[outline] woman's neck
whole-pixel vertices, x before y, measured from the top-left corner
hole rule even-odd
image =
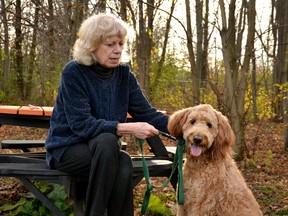
[[[106,68],[97,63],[94,63],[92,66],[94,73],[95,71],[96,76],[97,76],[102,79],[106,79],[110,78],[113,74],[113,68]]]

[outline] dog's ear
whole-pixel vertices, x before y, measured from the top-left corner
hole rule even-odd
[[[225,116],[220,112],[215,110],[216,115],[218,119],[218,134],[216,137],[211,149],[211,155],[213,160],[217,160],[221,159],[226,158],[227,155],[231,155],[232,153],[232,145],[234,144],[235,140],[235,135],[230,125],[227,117]]]
[[[177,111],[170,116],[168,122],[168,130],[170,134],[176,137],[182,137],[183,135],[182,127],[186,121],[191,108],[187,108],[185,109],[184,109]]]

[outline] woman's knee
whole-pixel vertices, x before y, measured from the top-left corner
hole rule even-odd
[[[119,158],[119,169],[121,170],[120,172],[123,176],[130,177],[132,176],[133,168],[132,160],[128,153],[123,151],[121,151]]]
[[[69,147],[65,152],[58,163],[56,160],[53,160],[54,166],[54,168],[70,173],[87,176],[89,174],[91,163],[91,155],[89,150],[87,146],[87,144],[77,144],[69,146]]]
[[[89,146],[91,153],[92,151],[92,155],[96,152],[101,152],[101,155],[106,155],[106,157],[113,156],[115,155],[113,154],[119,154],[120,147],[119,142],[119,140],[117,136],[111,133],[103,133],[101,134],[89,141]]]

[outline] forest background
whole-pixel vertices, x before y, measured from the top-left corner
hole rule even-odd
[[[287,122],[288,116],[287,90],[288,68],[288,39],[287,35],[288,23],[288,1],[283,0],[259,1],[256,5],[256,0],[192,0],[137,0],[120,0],[116,1],[102,0],[97,1],[83,0],[44,0],[1,0],[0,57],[0,104],[32,104],[46,106],[53,106],[57,92],[62,69],[71,58],[71,50],[77,37],[77,32],[82,21],[88,16],[102,12],[112,13],[126,21],[130,27],[130,39],[127,45],[127,50],[130,65],[145,93],[153,105],[159,109],[171,111],[201,103],[210,103],[229,118],[236,135],[235,158],[241,161],[245,155],[245,127],[249,121],[256,122],[263,118],[275,121]],[[288,131],[285,123],[283,149],[288,149]]]
[[[0,104],[21,105],[54,106],[62,69],[71,58],[71,53],[81,22],[88,16],[102,12],[112,13],[126,21],[130,27],[130,36],[127,46],[127,58],[133,72],[137,77],[144,92],[154,106],[161,110],[172,111],[201,103],[209,103],[228,117],[236,135],[235,158],[238,162],[255,155],[255,147],[251,152],[245,138],[249,123],[257,124],[266,120],[283,126],[281,148],[287,159],[288,141],[288,103],[287,99],[288,81],[288,0],[282,0],[212,0],[71,0],[0,0]]]

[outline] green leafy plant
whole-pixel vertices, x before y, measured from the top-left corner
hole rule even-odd
[[[156,216],[173,216],[174,214],[172,212],[158,196],[152,195],[151,195],[149,203],[147,209],[147,213]]]
[[[13,204],[6,204],[0,207],[0,214],[10,216],[19,215],[26,216],[48,216],[52,215],[48,208],[44,205],[36,198],[32,194],[31,196],[21,197],[17,203]],[[43,182],[36,182],[35,184],[41,191],[44,194],[66,215],[74,215],[71,201],[68,199],[67,194],[64,188],[64,186],[56,184],[52,184]]]

